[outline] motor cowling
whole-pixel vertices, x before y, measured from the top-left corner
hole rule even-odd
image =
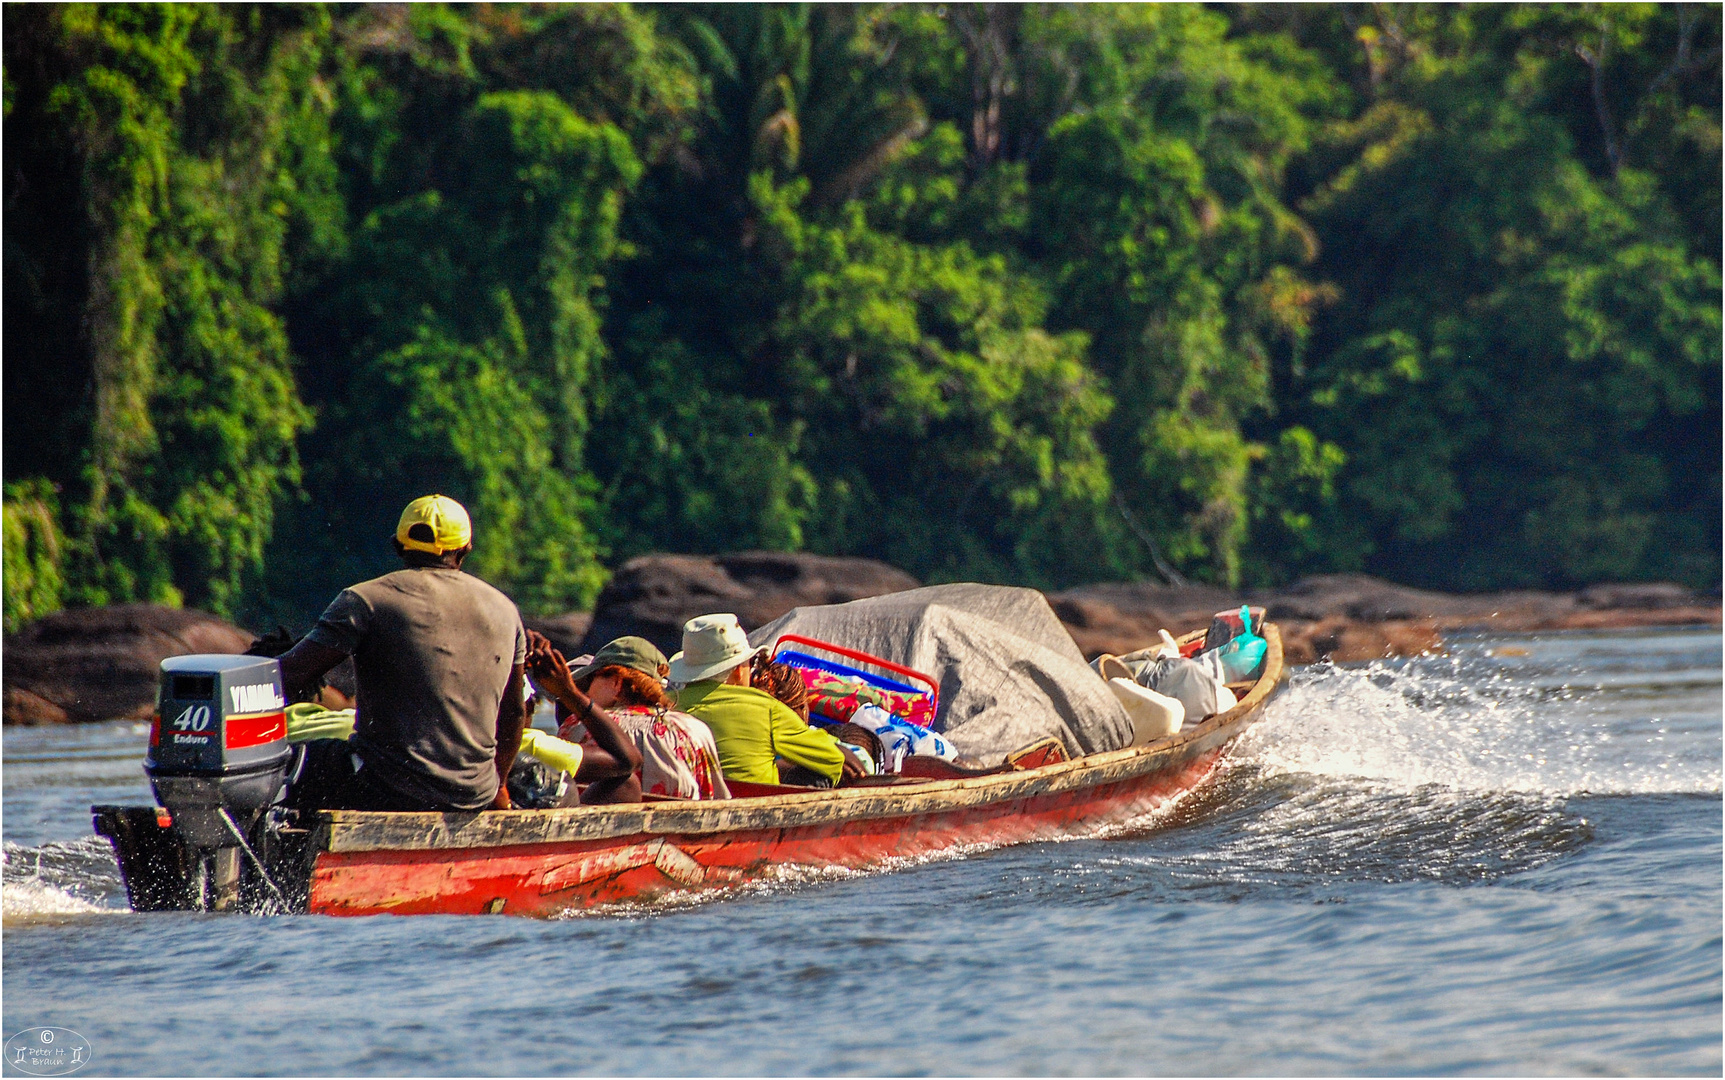
[[[158,701],[145,766],[157,799],[192,844],[207,850],[237,845],[230,822],[243,833],[262,811],[278,799],[285,784],[292,755],[286,736],[285,709],[279,663],[273,658],[230,655],[189,655],[168,658],[161,663]]]

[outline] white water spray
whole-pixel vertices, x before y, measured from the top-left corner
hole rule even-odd
[[[117,885],[117,870],[102,868],[113,866],[113,855],[108,841],[95,835],[75,841],[47,844],[35,849],[7,841],[0,853],[0,917],[8,923],[69,915],[112,913],[121,910],[98,902],[99,887]]]
[[[1267,771],[1364,781],[1381,790],[1407,792],[1434,785],[1464,793],[1510,792],[1557,797],[1586,794],[1720,793],[1720,687],[1716,668],[1709,682],[1661,680],[1656,672],[1635,680],[1579,674],[1568,683],[1513,669],[1482,673],[1478,657],[1462,656],[1399,664],[1379,663],[1355,670],[1319,665],[1298,671],[1237,748],[1234,758]]]

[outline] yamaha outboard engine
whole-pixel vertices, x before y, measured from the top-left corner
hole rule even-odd
[[[262,815],[282,795],[292,755],[286,739],[285,709],[279,664],[275,659],[233,655],[188,655],[165,659],[161,665],[158,705],[145,766],[158,802],[165,808],[186,852],[192,904],[206,910],[231,908],[239,898],[243,858],[274,892],[253,844]]]

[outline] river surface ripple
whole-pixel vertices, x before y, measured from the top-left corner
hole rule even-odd
[[[1299,671],[1213,782],[1150,821],[1094,838],[985,851],[873,873],[799,874],[718,901],[547,921],[477,917],[279,918],[129,913],[108,845],[90,833],[91,802],[146,802],[140,724],[4,731],[3,1034],[47,1024],[78,1030],[94,1047],[87,1075],[338,1074],[1715,1074],[1722,1072],[1721,636],[1711,630],[1453,638],[1449,657]]]

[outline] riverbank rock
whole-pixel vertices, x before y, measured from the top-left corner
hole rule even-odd
[[[1720,600],[1668,583],[1595,585],[1574,594],[1522,590],[1483,594],[1446,594],[1402,586],[1364,574],[1334,574],[1309,577],[1282,588],[1234,592],[1214,587],[1121,583],[1086,585],[1051,595],[1049,600],[1085,654],[1122,653],[1153,643],[1160,627],[1178,633],[1207,626],[1212,613],[1247,603],[1263,607],[1282,632],[1286,660],[1296,664],[1326,660],[1351,662],[1441,650],[1444,631],[1528,632],[1541,630],[1627,628],[1670,625],[1721,625]]]
[[[576,612],[558,616],[544,617],[523,617],[524,628],[543,634],[566,658],[571,659],[580,654],[583,641],[594,619],[591,612]]]
[[[1280,589],[1237,592],[1210,586],[1167,586],[1144,583],[1098,583],[1048,595],[1051,605],[1085,656],[1128,652],[1153,643],[1161,627],[1179,633],[1208,626],[1212,613],[1247,603],[1264,607],[1281,629],[1287,663],[1354,662],[1442,650],[1442,633],[1460,631],[1519,632],[1721,624],[1720,598],[1667,583],[1601,584],[1571,594],[1524,590],[1459,596],[1409,588],[1358,573],[1312,576]],[[875,560],[764,552],[715,556],[647,555],[625,562],[599,597],[595,612],[525,620],[571,658],[624,634],[639,634],[671,654],[680,646],[681,625],[695,615],[732,610],[747,628],[760,626],[799,606],[840,603],[919,587],[912,576]],[[4,641],[3,715],[6,724],[50,724],[147,717],[153,709],[160,660],[190,653],[241,653],[255,635],[204,612],[138,604],[67,610],[45,617]]]
[[[743,552],[716,556],[649,554],[629,560],[618,569],[598,598],[589,628],[578,651],[591,652],[618,636],[634,634],[652,641],[669,656],[681,647],[682,625],[697,615],[733,611],[747,630],[760,626],[799,606],[833,604],[916,588],[921,584],[907,573],[876,560],[822,556],[803,553]]]
[[[1158,629],[1166,628],[1177,635],[1186,631],[1208,626],[1212,613],[1240,603],[1230,590],[1207,586],[1165,586],[1146,583],[1097,583],[1048,595],[1050,603],[1087,659],[1104,652],[1120,655],[1155,643]]]
[[[1276,623],[1282,632],[1285,664],[1310,664],[1325,660],[1344,663],[1386,658],[1414,656],[1444,651],[1441,634],[1431,620],[1395,620],[1371,623],[1335,618],[1313,622],[1293,620]]]
[[[208,613],[144,604],[69,609],[44,617],[4,640],[4,721],[9,724],[39,724],[146,718],[154,708],[159,664],[166,657],[198,653],[243,653],[255,636]]]

